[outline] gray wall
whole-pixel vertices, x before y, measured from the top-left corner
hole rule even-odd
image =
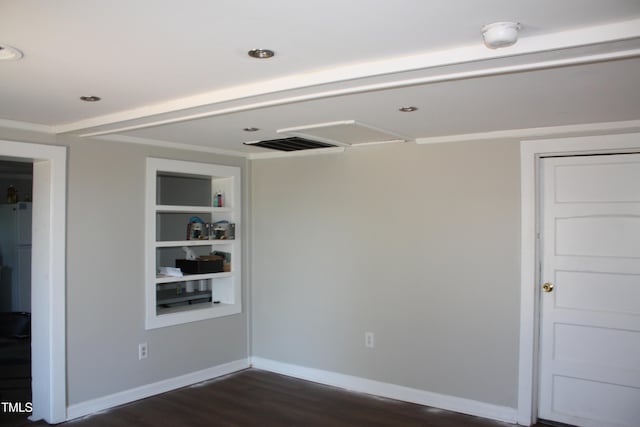
[[[207,154],[103,141],[77,140],[71,137],[54,137],[0,129],[0,139],[17,141],[53,143],[68,146],[67,241],[67,364],[68,404],[73,404],[240,359],[248,357],[246,309],[243,314],[146,331],[144,327],[144,246],[145,158],[149,156],[240,166],[244,169],[245,160]],[[137,348],[141,341],[149,344],[149,359],[138,361]]]
[[[73,404],[246,357],[248,310],[252,307],[253,355],[501,405],[515,407],[517,383],[519,279],[519,194],[518,143],[492,142],[419,146],[408,144],[371,147],[335,155],[253,161],[249,169],[242,159],[138,145],[60,137],[0,128],[0,139],[68,145],[67,296],[67,336],[68,404]],[[144,169],[147,156],[242,166],[245,186],[251,179],[253,244],[251,301],[245,289],[243,314],[148,331],[144,330]],[[137,343],[149,342],[149,359],[137,361]],[[376,332],[376,348],[364,348],[364,331]]]
[[[516,408],[517,388],[519,301],[519,147],[517,142],[478,142],[436,145],[395,144],[348,150],[343,154],[252,161],[252,355],[275,360]],[[375,332],[375,349],[364,348],[364,331]]]

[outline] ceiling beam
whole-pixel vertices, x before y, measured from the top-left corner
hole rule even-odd
[[[291,103],[400,87],[492,75],[549,68],[553,67],[625,58],[638,55],[638,49],[569,59],[565,62],[558,60],[554,63],[547,61],[527,63],[512,67],[488,68],[469,72],[476,74],[446,73],[421,79],[400,80],[333,90],[321,90],[321,86],[374,77],[391,76],[411,71],[429,70],[433,68],[548,52],[565,49],[640,38],[640,19],[621,22],[527,37],[525,28],[524,36],[516,45],[506,49],[494,50],[485,48],[479,35],[477,44],[463,46],[456,48],[333,68],[321,71],[288,76],[272,80],[231,87],[96,117],[52,127],[54,133],[79,133],[85,137],[110,134],[215,116]],[[256,102],[255,97],[263,95],[283,95],[268,101]],[[211,107],[211,110],[190,115],[187,110],[199,107]],[[243,101],[238,105],[226,108],[215,108],[230,101]],[[292,90],[306,90],[304,95],[286,96]],[[154,116],[176,113],[177,117],[163,118]],[[141,120],[142,122],[126,125],[128,121]]]

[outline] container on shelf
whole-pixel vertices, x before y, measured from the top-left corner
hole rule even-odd
[[[176,268],[180,268],[181,271],[186,274],[196,274],[219,273],[224,271],[223,257],[216,257],[216,259],[200,259],[196,260],[176,259],[175,264]]]

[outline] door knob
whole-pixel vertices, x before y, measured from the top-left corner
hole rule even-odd
[[[542,285],[543,292],[549,293],[553,291],[554,287],[553,283],[547,282]]]

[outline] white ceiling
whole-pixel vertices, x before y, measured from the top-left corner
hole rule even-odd
[[[51,132],[117,138],[133,142],[187,144],[206,150],[244,154],[266,150],[241,144],[246,141],[282,137],[277,129],[352,119],[420,142],[454,135],[607,122],[634,122],[640,118],[640,0],[485,0],[479,3],[459,0],[317,1],[108,0],[0,1],[0,44],[15,46],[25,54],[21,61],[0,61],[0,120],[42,125]],[[481,28],[488,23],[507,20],[523,24],[518,44],[494,51],[482,45]],[[247,51],[256,47],[274,49],[276,57],[265,60],[248,58]],[[100,95],[101,102],[88,103],[78,100],[81,95]],[[416,113],[399,113],[399,106],[417,105]],[[261,128],[257,133],[243,132],[245,126]]]

